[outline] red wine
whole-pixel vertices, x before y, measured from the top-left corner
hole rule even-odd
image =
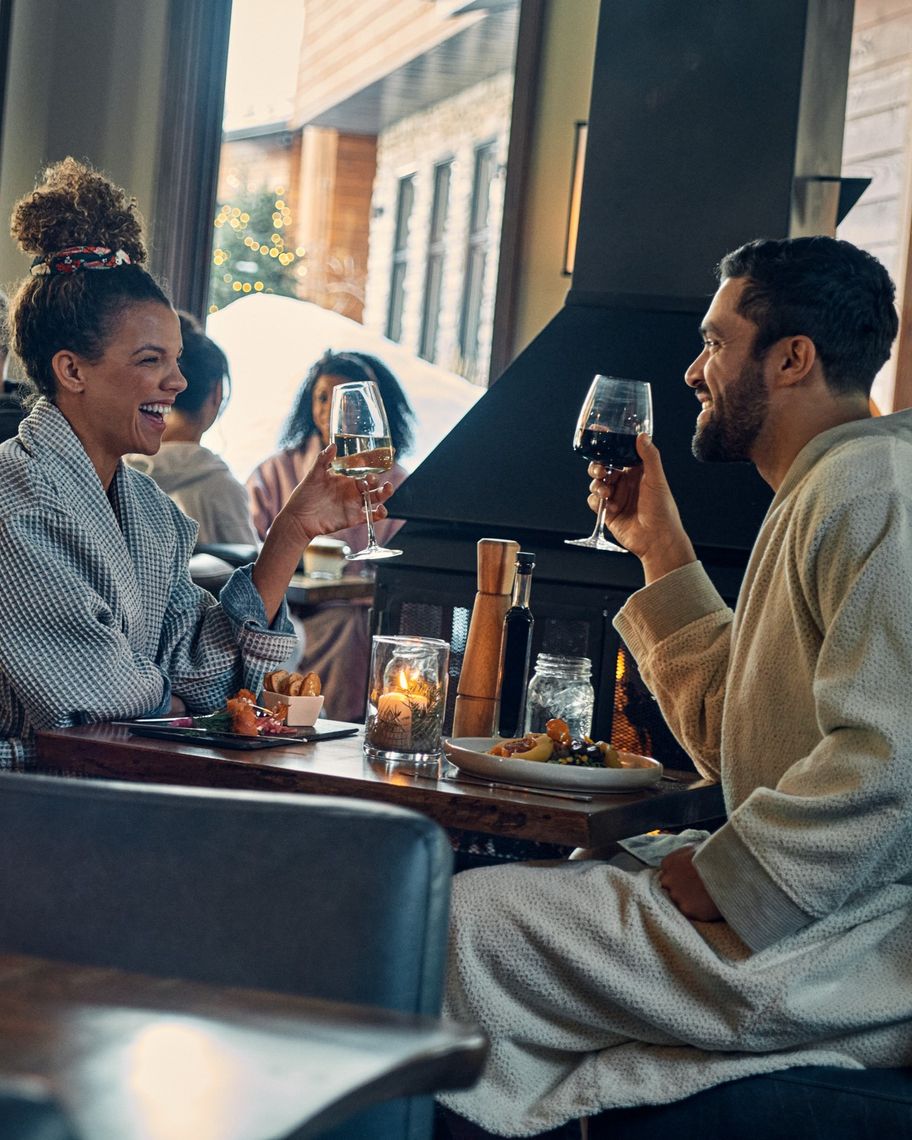
[[[579,433],[574,441],[574,450],[589,460],[598,462],[607,467],[621,468],[639,465],[641,461],[636,451],[636,434],[589,428]]]

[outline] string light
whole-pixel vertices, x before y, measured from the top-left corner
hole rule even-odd
[[[281,185],[274,188],[273,209],[271,220],[274,228],[268,244],[247,233],[243,238],[243,246],[266,261],[276,262],[284,268],[290,267],[297,261],[302,261],[308,256],[305,246],[286,248],[284,240],[280,231],[289,229],[293,224],[295,218],[284,197],[285,189]],[[251,220],[251,213],[229,203],[222,203],[214,220],[214,228],[219,231],[227,225],[237,234],[243,234]],[[235,280],[232,273],[225,272],[221,276],[222,281],[236,294],[241,293],[261,292],[272,293],[273,289],[262,280],[244,281]],[[212,259],[214,268],[230,268],[232,257],[231,251],[219,245],[213,251]],[[307,274],[306,266],[300,265],[296,271],[299,278]],[[219,306],[214,304],[209,307],[210,312],[218,311]],[[239,262],[242,272],[246,274],[250,270]]]

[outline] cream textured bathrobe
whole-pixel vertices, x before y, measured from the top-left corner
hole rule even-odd
[[[912,411],[828,430],[805,446],[779,488],[755,544],[734,615],[725,605],[698,564],[687,565],[632,596],[615,620],[672,728],[704,773],[722,780],[729,820],[697,853],[695,863],[726,922],[698,924],[682,916],[659,887],[655,870],[627,873],[601,862],[485,869],[456,876],[447,1014],[481,1022],[493,1039],[492,1059],[475,1090],[444,1098],[454,1110],[500,1135],[529,1135],[611,1106],[669,1102],[728,1079],[797,1065],[894,1066],[912,1061]]]
[[[191,582],[187,566],[198,529],[149,478],[120,464],[114,477],[110,501],[84,449],[59,409],[42,399],[20,427],[19,437],[0,445],[0,768],[24,768],[31,762],[35,729],[166,714],[173,694],[180,696],[192,712],[210,712],[241,686],[258,690],[265,670],[276,668],[297,645],[284,605],[270,627],[248,566],[235,572],[217,599]]]

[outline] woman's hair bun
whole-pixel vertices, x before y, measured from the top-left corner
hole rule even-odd
[[[45,168],[40,185],[16,203],[11,220],[11,233],[25,252],[43,257],[74,246],[90,245],[125,251],[134,264],[142,264],[147,257],[142,237],[143,221],[135,200],[105,176],[71,157]]]

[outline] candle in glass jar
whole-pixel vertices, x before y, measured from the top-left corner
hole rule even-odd
[[[405,670],[400,670],[398,677],[398,688],[379,695],[377,706],[377,720],[379,724],[392,726],[405,744],[410,740],[413,712],[427,711],[427,699],[421,694],[414,691],[414,682]]]
[[[369,694],[365,722],[364,749],[367,756],[397,763],[436,764],[439,760],[441,722],[445,705],[448,646],[446,642],[423,638],[375,635],[372,645]]]
[[[412,714],[408,694],[400,691],[394,691],[379,695],[377,707],[377,717],[380,722],[392,722],[405,734],[410,735]]]

